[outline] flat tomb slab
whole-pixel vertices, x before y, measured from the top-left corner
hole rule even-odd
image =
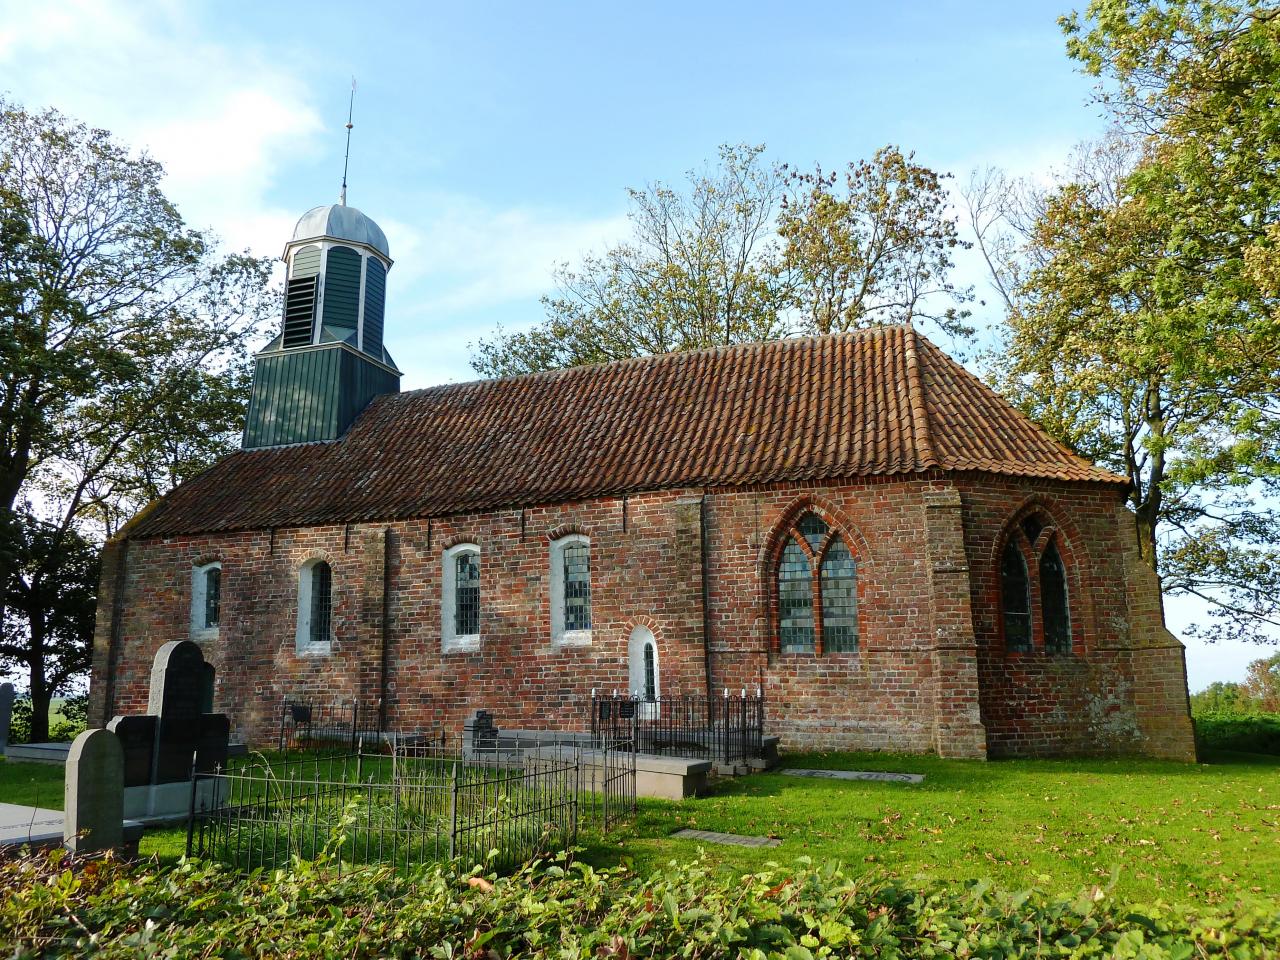
[[[49,742],[51,743],[10,744],[5,747],[6,760],[18,762],[37,762],[61,765],[65,765],[71,746],[70,742]]]
[[[746,847],[777,847],[781,841],[775,838],[747,836],[685,828],[672,834],[673,838],[682,839],[697,840],[724,845],[730,845]]]
[[[62,811],[0,802],[0,846],[20,845],[29,843],[33,846],[61,845],[62,841],[64,815]]]
[[[796,768],[788,768],[780,770],[781,774],[800,777],[857,781],[910,783],[923,783],[926,776],[918,774],[869,771],[824,770]]]

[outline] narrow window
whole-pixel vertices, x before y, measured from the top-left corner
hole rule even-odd
[[[856,564],[846,544],[838,535],[830,542],[821,565],[821,582],[823,637],[824,651],[836,653],[856,652],[858,639],[856,580]]]
[[[220,563],[216,561],[193,568],[191,586],[190,625],[191,637],[196,640],[212,640],[217,638],[220,619]]]
[[[479,635],[479,586],[480,574],[478,553],[471,551],[458,553],[455,559],[455,592],[454,625],[455,635],[461,637]]]
[[[654,702],[657,698],[656,661],[654,644],[650,641],[644,644],[643,655],[644,682],[643,691],[644,700],[648,702]]]
[[[204,577],[205,584],[204,597],[203,627],[207,629],[219,627],[220,609],[220,567],[215,565],[205,570]]]
[[[1024,652],[1031,650],[1031,626],[1029,577],[1025,561],[1016,542],[1011,540],[1004,549],[1001,564],[1001,592],[1006,650]]]
[[[1051,540],[1040,559],[1039,566],[1040,585],[1045,651],[1050,654],[1066,654],[1071,652],[1071,637],[1065,568],[1056,545]]]
[[[591,596],[590,543],[586,535],[572,534],[552,542],[550,549],[550,605],[552,642],[559,644],[587,644],[591,642]]]
[[[795,540],[791,537],[783,551],[778,572],[778,599],[780,648],[785,653],[813,653],[815,649],[813,588],[809,557]]]
[[[564,611],[564,623],[566,631],[585,631],[591,629],[591,611],[589,553],[589,544],[577,542],[566,546],[563,552]]]
[[[309,639],[314,644],[328,644],[330,637],[331,613],[332,574],[329,564],[320,560],[311,566],[310,573],[310,600]]]

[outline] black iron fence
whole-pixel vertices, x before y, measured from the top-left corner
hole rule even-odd
[[[616,737],[633,740],[639,753],[707,759],[717,763],[733,764],[764,756],[764,699],[760,690],[750,695],[745,689],[735,695],[726,691],[720,697],[700,695],[666,697],[651,699],[628,695],[591,693],[591,732],[593,738]]]
[[[380,737],[378,712],[376,708],[355,700],[332,702],[292,699],[281,704],[278,749],[283,753],[354,753],[362,740],[370,750]]]
[[[461,745],[418,739],[399,741],[390,752],[365,752],[358,743],[355,752],[246,762],[236,768],[194,778],[187,844],[189,854],[220,859],[240,869],[283,867],[295,856],[310,859],[326,855],[339,867],[376,863],[407,867],[434,861],[455,861],[464,869],[481,862],[491,869],[508,869],[543,853],[572,846],[577,837],[580,800],[584,787],[582,752],[576,749],[545,748],[526,752],[518,758],[479,755]],[[634,805],[634,756],[632,752],[631,792]]]

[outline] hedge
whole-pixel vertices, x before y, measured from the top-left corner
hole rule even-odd
[[[385,957],[488,958],[777,957],[795,960],[816,957],[1116,957],[1179,958],[1227,956],[1244,960],[1280,954],[1280,907],[1255,903],[1188,912],[1160,904],[1143,908],[1115,902],[1102,887],[1062,897],[1039,890],[1002,892],[985,883],[955,885],[850,872],[835,864],[816,866],[807,861],[738,878],[715,872],[705,862],[674,864],[648,876],[560,861],[539,864],[507,878],[456,875],[438,867],[406,877],[381,869],[337,873],[325,862],[298,862],[290,870],[239,877],[209,863],[123,865],[110,859],[72,865],[59,853],[0,861],[0,951],[12,957]]]
[[[1202,748],[1280,755],[1280,714],[1246,714],[1218,713],[1198,715],[1194,719],[1198,742]]]

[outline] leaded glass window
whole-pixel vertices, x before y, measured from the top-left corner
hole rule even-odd
[[[454,591],[454,625],[455,635],[459,637],[476,636],[480,631],[480,578],[479,555],[471,550],[457,554],[454,559]]]
[[[1012,651],[1030,651],[1031,645],[1030,593],[1027,566],[1017,543],[1012,540],[1005,547],[1001,562],[1001,595],[1006,649]]]
[[[783,550],[778,572],[778,598],[780,646],[783,653],[812,653],[815,649],[813,586],[809,558],[799,544],[792,537]]]
[[[564,631],[585,631],[591,629],[589,544],[581,542],[574,542],[565,546],[563,551],[564,595]]]
[[[220,568],[215,566],[206,570],[204,574],[204,594],[203,627],[208,628],[218,627],[220,617]]]
[[[643,651],[644,700],[651,702],[655,701],[657,696],[655,649],[653,643],[645,643]]]
[[[331,568],[327,562],[319,561],[310,568],[311,586],[310,634],[310,640],[314,643],[326,643],[330,640],[332,579]]]
[[[825,652],[853,652],[857,651],[858,635],[856,581],[856,562],[843,540],[838,535],[830,542],[821,565],[821,583],[823,644]]]
[[[814,513],[807,513],[801,519],[797,527],[800,534],[804,537],[813,553],[817,554],[829,530],[827,523]]]
[[[1065,654],[1071,652],[1071,636],[1065,567],[1055,544],[1051,540],[1040,559],[1039,566],[1041,601],[1045,648],[1048,654]]]

